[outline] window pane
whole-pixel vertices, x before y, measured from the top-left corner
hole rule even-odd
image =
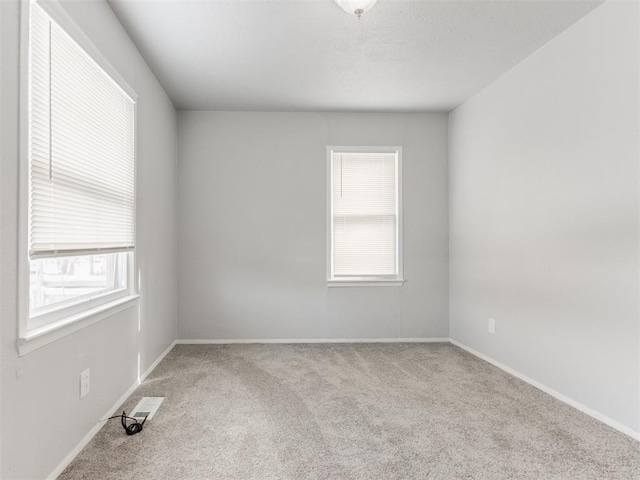
[[[127,253],[111,253],[105,254],[34,259],[30,261],[30,307],[31,315],[49,307],[59,307],[101,294],[127,288]]]

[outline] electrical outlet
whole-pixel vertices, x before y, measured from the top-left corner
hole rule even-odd
[[[80,398],[84,397],[89,393],[90,389],[90,371],[91,370],[87,369],[81,373],[80,376]]]
[[[488,321],[488,332],[491,334],[495,334],[496,332],[496,323],[495,319],[491,318],[489,318]]]

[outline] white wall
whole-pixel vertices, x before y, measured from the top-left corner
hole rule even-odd
[[[17,262],[18,132],[19,9],[16,0],[2,0],[1,3],[2,129],[0,166],[2,218],[0,262],[2,266],[0,279],[1,305],[2,463],[1,479],[43,478],[53,470],[118,399],[171,343],[176,338],[177,300],[176,268],[177,246],[176,229],[177,167],[176,112],[166,95],[105,2],[65,2],[65,9],[138,94],[138,205],[137,256],[141,274],[141,299],[139,307],[126,310],[22,357],[18,357],[16,347],[17,320],[16,315]],[[86,368],[91,368],[91,394],[79,400],[79,373]]]
[[[272,339],[448,337],[447,114],[234,113],[185,111],[179,113],[179,337],[183,339]],[[406,282],[403,287],[327,288],[326,283],[326,145],[403,145],[404,263]]]
[[[635,2],[608,1],[450,114],[450,313],[452,338],[506,365],[635,431],[639,431],[639,245],[639,155],[638,6]],[[487,334],[487,320],[490,316],[498,321],[496,336]]]

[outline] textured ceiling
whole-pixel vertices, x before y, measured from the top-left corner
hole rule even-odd
[[[449,111],[473,95],[596,7],[603,0],[530,0],[492,1],[379,0],[375,7],[359,20],[345,13],[331,0],[109,0],[110,5],[178,109],[208,110],[345,111]]]

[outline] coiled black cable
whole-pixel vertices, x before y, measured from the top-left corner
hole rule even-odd
[[[127,435],[134,435],[142,431],[145,422],[147,418],[146,415],[141,423],[136,418],[127,416],[124,410],[121,415],[116,415],[108,418],[107,421],[116,418],[121,418],[121,423]],[[134,422],[127,425],[127,420],[131,420]]]

